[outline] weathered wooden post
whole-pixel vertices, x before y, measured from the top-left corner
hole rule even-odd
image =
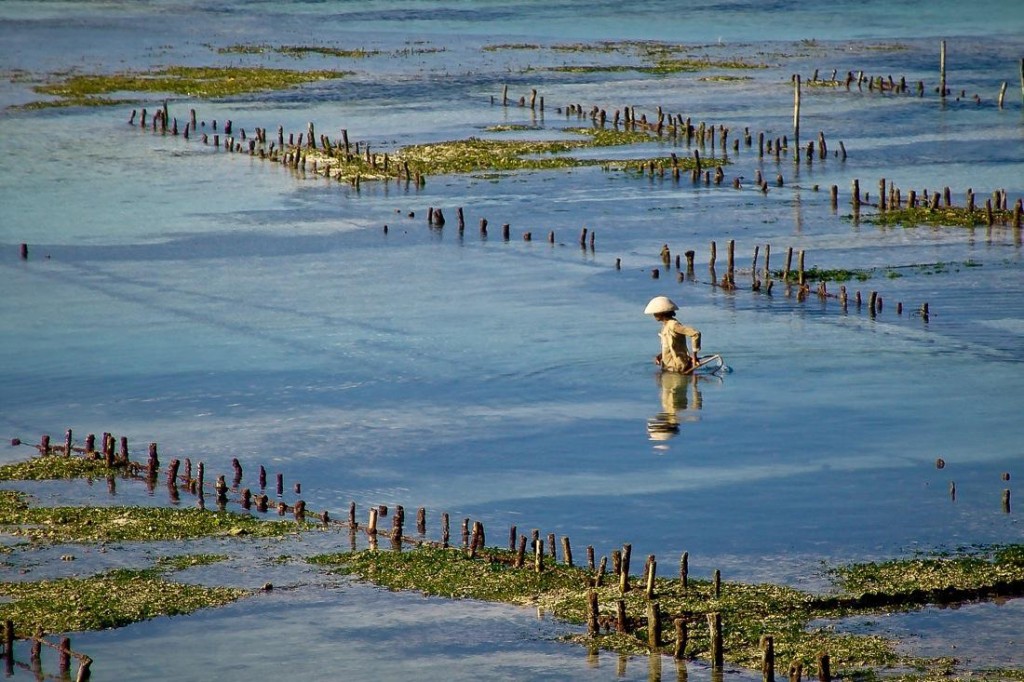
[[[769,635],[762,635],[760,642],[760,646],[762,650],[762,662],[761,669],[763,682],[774,682],[775,678],[775,658],[773,637]]]
[[[794,102],[793,125],[795,144],[799,145],[800,114],[801,94],[801,77],[798,73],[793,76],[794,90]]]
[[[528,539],[524,534],[519,536],[518,546],[516,550],[516,556],[514,566],[516,568],[521,568],[524,566],[526,545],[527,545]]]
[[[616,604],[616,629],[618,633],[625,634],[629,634],[629,625],[626,613],[625,600],[619,599]]]
[[[710,656],[713,668],[721,668],[724,663],[723,641],[722,628],[722,619],[720,613],[715,612],[706,614],[709,629],[710,645]]]
[[[598,597],[596,591],[592,589],[588,591],[588,616],[587,620],[588,628],[588,634],[592,637],[596,637],[599,633],[599,624]]]
[[[675,631],[675,644],[673,654],[674,659],[681,660],[686,656],[685,652],[688,641],[688,632],[685,620],[681,618],[677,618],[673,620]]]
[[[818,678],[819,682],[831,682],[830,659],[829,655],[823,652],[819,654],[818,661]]]
[[[62,677],[68,675],[70,670],[70,658],[71,648],[70,639],[67,637],[63,637],[59,640],[58,651],[58,665],[59,673]]]
[[[607,556],[602,556],[600,563],[597,570],[596,576],[594,579],[594,586],[599,587],[603,586],[603,582],[604,576],[606,572],[607,566]]]
[[[940,96],[944,101],[947,93],[946,84],[946,41],[942,40],[940,43]]]
[[[656,650],[662,646],[662,639],[660,610],[658,602],[650,601],[647,607],[647,619],[648,645],[652,650]]]
[[[92,660],[90,656],[82,655],[79,660],[79,668],[76,677],[76,682],[87,682],[91,676],[91,666]]]
[[[646,592],[645,592],[647,599],[653,599],[655,595],[656,567],[657,563],[654,554],[648,556],[646,582]]]
[[[619,576],[620,588],[620,592],[624,594],[631,589],[629,582],[629,568],[631,549],[631,544],[623,544],[621,558],[621,568]]]
[[[3,633],[4,655],[9,664],[13,663],[14,655],[13,651],[14,633],[14,624],[12,620],[5,620],[3,628]]]

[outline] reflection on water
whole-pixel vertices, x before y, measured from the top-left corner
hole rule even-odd
[[[714,375],[684,374],[673,372],[657,372],[654,378],[660,389],[661,411],[647,421],[647,428],[651,440],[660,441],[668,440],[678,435],[681,423],[698,421],[703,399],[699,384],[701,381],[714,380],[721,381],[721,378]]]

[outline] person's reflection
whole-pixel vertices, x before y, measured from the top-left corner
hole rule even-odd
[[[667,440],[679,434],[680,422],[694,422],[699,420],[698,410],[702,409],[702,395],[698,384],[700,375],[671,372],[657,372],[655,378],[660,387],[662,411],[647,421],[647,428],[651,440]]]

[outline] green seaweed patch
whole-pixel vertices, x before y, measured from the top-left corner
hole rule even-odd
[[[935,598],[945,593],[955,597],[962,591],[995,590],[1019,591],[1024,584],[1024,546],[1017,545],[998,548],[991,552],[942,557],[927,557],[848,565],[833,570],[835,582],[847,593],[858,595],[869,594],[912,595],[919,601],[922,597]]]
[[[484,131],[494,133],[524,131],[535,131],[540,129],[540,127],[536,126],[520,124],[501,124],[486,127]]]
[[[551,49],[556,52],[579,53],[589,52],[608,53],[620,52],[633,47],[621,42],[602,42],[600,43],[565,43],[552,45]]]
[[[727,82],[748,81],[753,79],[749,76],[745,76],[726,74],[720,74],[722,75],[707,76],[697,79],[702,82]]]
[[[717,597],[710,581],[691,580],[685,591],[678,580],[657,579],[654,590],[663,618],[664,645],[656,650],[668,652],[674,648],[672,618],[681,617],[690,625],[686,656],[708,658],[711,644],[706,621],[707,613],[722,613],[725,658],[729,661],[752,669],[761,665],[760,636],[772,634],[778,661],[800,660],[808,671],[815,669],[818,652],[828,650],[833,664],[839,671],[875,666],[893,666],[901,660],[891,642],[881,637],[835,633],[828,628],[808,628],[809,621],[835,612],[816,608],[814,596],[781,585],[724,583]],[[421,547],[403,552],[368,551],[312,557],[310,562],[395,590],[410,590],[451,598],[471,598],[538,607],[572,624],[586,621],[587,597],[594,571],[549,562],[539,574],[529,560],[527,568],[514,568],[511,551],[485,549],[473,560],[460,550]],[[649,651],[646,619],[648,600],[643,589],[636,585],[623,595],[613,577],[606,575],[604,584],[596,589],[601,618],[614,618],[617,600],[623,599],[633,636],[619,634],[575,635],[570,638],[587,645],[631,654]]]
[[[216,536],[233,536],[280,537],[302,528],[293,522],[279,521],[265,521],[251,516],[225,511],[207,511],[196,508],[105,507],[38,507],[29,505],[22,494],[15,491],[0,491],[0,527],[4,532],[36,542],[69,543],[178,540]]]
[[[666,57],[645,65],[564,65],[548,67],[550,71],[574,73],[587,73],[636,71],[643,73],[662,75],[677,73],[706,71],[716,69],[759,69],[768,68],[766,64],[753,63],[738,59],[724,60],[717,60],[704,57],[700,58],[670,58]]]
[[[620,160],[582,159],[569,155],[572,150],[655,142],[659,139],[648,132],[601,128],[567,128],[562,131],[577,136],[572,139],[539,141],[535,140],[503,140],[472,137],[467,139],[407,146],[390,155],[386,164],[375,156],[368,160],[365,155],[346,154],[344,148],[305,150],[307,160],[316,160],[319,174],[339,180],[382,180],[402,177],[407,166],[409,174],[424,175],[559,169],[592,166],[640,171],[653,165],[664,168],[671,163],[667,158],[639,158]],[[697,162],[693,159],[676,159],[679,168],[690,169]],[[701,164],[710,167],[725,164],[724,160],[709,159]]]
[[[169,556],[159,558],[153,568],[163,572],[176,572],[185,570],[191,568],[211,565],[225,561],[229,559],[228,555],[218,554],[201,553],[197,554],[193,554]]]
[[[294,45],[271,46],[267,44],[239,44],[226,47],[218,48],[217,52],[223,54],[263,54],[272,52],[296,58],[302,58],[308,55],[316,55],[343,58],[363,58],[379,54],[380,50],[369,50],[362,48],[353,48],[347,49],[334,47]]]
[[[899,266],[891,266],[888,271],[887,276],[891,278],[897,278],[903,276],[900,270],[909,269],[923,275],[934,275],[960,272],[961,268],[974,268],[983,267],[983,263],[969,259],[961,262],[953,261],[949,261],[930,263],[922,263]]]
[[[316,70],[306,71],[253,67],[192,67],[176,66],[149,72],[128,72],[106,75],[71,75],[58,81],[34,87],[35,92],[54,96],[65,102],[119,103],[126,100],[105,100],[101,96],[119,92],[168,93],[193,97],[212,98],[285,89],[305,83],[341,78],[349,73],[333,70]]]
[[[638,66],[620,65],[562,65],[558,66],[548,67],[547,70],[556,72],[585,74],[592,73],[615,73],[633,71],[640,71],[643,67]]]
[[[536,572],[512,568],[513,552],[487,549],[487,559],[470,559],[463,550],[422,547],[408,552],[388,552],[368,551],[320,555],[309,558],[310,563],[327,567],[335,571],[355,575],[370,582],[394,590],[411,590],[454,599],[475,599],[525,605],[530,604],[551,603],[551,595],[573,590],[586,580],[586,573],[580,569],[562,568],[558,570]],[[581,623],[579,616],[572,619]]]
[[[924,225],[942,227],[974,227],[988,224],[988,212],[982,209],[969,210],[965,207],[942,206],[935,208],[918,206],[913,208],[890,209],[865,218],[865,222],[887,226],[914,227]],[[991,213],[993,223],[1008,224],[1013,217],[1012,210],[993,209]]]
[[[854,280],[863,282],[869,280],[873,275],[874,269],[854,269],[836,268],[828,269],[814,267],[804,270],[804,281],[820,281],[845,282]],[[794,283],[799,282],[799,271],[791,270],[787,273],[780,269],[775,271],[775,277],[785,282]]]
[[[263,54],[274,51],[274,48],[268,44],[238,44],[217,48],[217,53],[222,54],[235,54],[256,55]]]
[[[488,140],[475,137],[463,140],[406,146],[402,149],[399,155],[414,170],[422,173],[441,174],[491,170],[499,171],[564,168],[582,165],[586,163],[567,156],[557,156],[582,145],[567,141],[540,141]]]
[[[343,58],[364,58],[380,54],[380,50],[369,50],[361,48],[347,49],[328,47],[306,46],[283,46],[276,48],[276,52],[289,56],[300,58],[310,54]]]
[[[657,141],[648,133],[643,131],[609,128],[571,127],[563,129],[564,132],[575,134],[590,138],[578,146],[601,147],[624,146],[626,145],[641,144]]]
[[[57,100],[31,102],[21,105],[14,105],[12,109],[29,110],[35,110],[78,107],[109,107],[133,104],[139,100],[134,99],[101,97],[97,96],[82,95],[65,97]]]
[[[738,59],[722,60],[715,60],[708,58],[668,58],[659,60],[654,66],[645,67],[639,70],[647,73],[662,74],[668,74],[684,72],[696,72],[714,69],[729,69],[733,70],[752,69],[760,69],[769,68],[764,64],[757,64]]]
[[[542,46],[538,44],[526,43],[504,43],[500,44],[486,45],[482,47],[482,50],[488,52],[493,52],[509,50],[537,50],[542,49]]]
[[[246,590],[223,587],[210,587],[175,582],[164,578],[162,568],[120,569],[88,577],[75,577],[29,582],[0,582],[0,594],[4,599],[0,606],[0,619],[11,620],[16,624],[16,636],[29,637],[37,626],[47,632],[67,632],[115,628],[160,616],[187,615],[200,609],[221,606],[235,601],[250,593]]]
[[[0,465],[0,481],[25,480],[47,480],[85,478],[99,478],[119,473],[107,467],[102,459],[74,456],[47,455],[32,458],[27,460]]]

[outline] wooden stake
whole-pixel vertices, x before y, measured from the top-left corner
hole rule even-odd
[[[598,605],[598,597],[595,590],[588,590],[588,616],[587,620],[588,626],[588,633],[591,637],[595,637],[599,634]]]
[[[940,97],[944,100],[946,96],[946,41],[942,40],[940,43]]]
[[[800,115],[801,87],[801,76],[797,74],[793,76],[794,88],[794,110],[793,119],[794,139],[796,144],[799,145]]]
[[[831,682],[830,659],[828,654],[823,652],[819,654],[818,661],[818,676],[819,682]]]
[[[760,644],[762,651],[762,664],[761,666],[763,682],[774,682],[775,678],[775,658],[773,637],[769,635],[763,635],[760,640]]]
[[[622,549],[621,568],[619,577],[620,581],[620,592],[624,594],[631,589],[629,582],[629,568],[631,549],[631,544],[624,544]]]
[[[709,628],[710,644],[710,655],[713,667],[718,668],[722,668],[724,663],[723,646],[722,621],[720,613],[709,613],[706,615]]]
[[[648,645],[653,650],[659,649],[662,645],[661,621],[659,604],[653,601],[648,603],[647,612],[647,617]]]
[[[685,620],[681,618],[677,618],[673,621],[675,629],[675,645],[673,653],[673,657],[677,660],[682,660],[686,656],[685,651],[688,641],[688,632]]]

